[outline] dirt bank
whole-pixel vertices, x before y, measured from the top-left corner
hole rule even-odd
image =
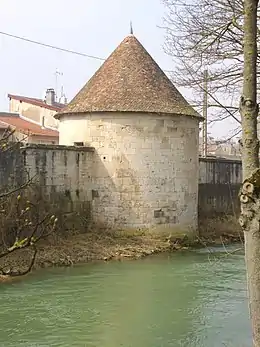
[[[55,235],[48,239],[43,241],[37,245],[38,252],[34,266],[34,269],[55,266],[65,266],[99,260],[103,261],[129,259],[136,259],[160,252],[166,252],[195,247],[206,247],[210,245],[225,245],[232,242],[243,241],[242,234],[235,218],[221,219],[207,220],[200,224],[200,231],[199,236],[191,240],[182,235],[176,237],[148,234],[125,235],[121,234],[114,234],[106,232],[100,233],[94,232],[82,234],[69,234],[65,237]],[[0,267],[5,270],[20,271],[27,267],[32,255],[32,251],[28,249],[13,252],[10,256],[0,260]]]
[[[128,259],[139,258],[159,252],[163,252],[181,246],[172,244],[168,239],[163,239],[144,235],[130,236],[119,236],[104,234],[87,233],[85,234],[75,234],[64,237],[55,236],[41,242],[37,245],[38,251],[34,267],[34,269],[53,266],[69,266],[75,264],[88,262],[98,260],[108,261],[112,259]],[[13,253],[7,257],[0,260],[0,266],[6,270],[9,269],[17,271],[25,268],[30,261],[32,253],[30,249],[24,249]]]

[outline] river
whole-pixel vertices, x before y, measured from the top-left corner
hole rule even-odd
[[[33,273],[19,282],[0,284],[0,347],[69,347],[73,346],[78,347],[179,347],[250,347],[250,328],[247,309],[244,258],[241,251],[228,256],[219,249],[213,249],[214,255],[205,250],[189,252],[177,252],[169,255],[163,254],[150,257],[142,260],[88,264],[67,268],[46,269]]]

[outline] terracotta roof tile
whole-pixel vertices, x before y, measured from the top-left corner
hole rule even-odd
[[[0,121],[0,129],[8,129],[9,127],[9,125],[7,123]]]
[[[94,75],[67,106],[54,117],[58,118],[63,114],[91,112],[138,112],[168,114],[176,114],[194,116],[199,116],[197,112],[192,108],[149,54],[135,36],[131,35],[125,38]]]
[[[28,97],[16,95],[11,94],[7,94],[10,99],[13,99],[28,103],[33,105],[46,108],[52,110],[59,112],[65,105],[61,103],[56,102],[52,105],[48,105],[45,101],[41,99]]]
[[[47,128],[43,128],[39,125],[24,119],[19,116],[19,114],[7,113],[1,113],[0,111],[0,128],[2,124],[3,125],[6,125],[11,127],[17,129],[17,131],[21,132],[27,135],[29,134],[34,135],[38,135],[50,137],[59,137],[59,133],[58,131]]]

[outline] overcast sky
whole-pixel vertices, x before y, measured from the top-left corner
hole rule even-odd
[[[0,31],[68,49],[104,58],[110,54],[129,32],[130,21],[132,20],[134,33],[163,70],[172,70],[174,67],[170,57],[163,52],[164,36],[164,31],[158,28],[162,23],[162,18],[165,10],[160,0],[47,0],[43,1],[35,0],[0,0]],[[90,59],[42,47],[5,36],[0,34],[0,111],[8,111],[8,101],[7,94],[11,93],[25,96],[42,98],[46,89],[51,87],[55,88],[56,83],[55,74],[56,68],[64,74],[58,78],[58,86],[63,85],[67,96],[69,100],[73,97],[100,66],[102,62],[100,60]],[[223,125],[216,124],[213,129],[208,129],[212,134],[219,137],[226,134],[227,130],[223,131]],[[188,89],[185,94],[189,94]]]

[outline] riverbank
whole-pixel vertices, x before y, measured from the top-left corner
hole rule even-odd
[[[90,232],[82,234],[76,233],[71,233],[64,236],[53,235],[46,240],[42,241],[37,245],[38,251],[34,267],[34,269],[56,266],[66,266],[93,261],[102,261],[132,259],[136,259],[157,253],[173,251],[198,247],[208,247],[212,245],[225,245],[236,242],[243,242],[243,236],[236,220],[233,216],[227,218],[217,218],[201,222],[199,228],[200,232],[198,236],[192,239],[182,235],[177,236],[155,235],[151,233],[145,234],[136,233],[135,235],[119,234],[105,232]],[[26,268],[30,262],[32,252],[29,248],[15,252],[0,261],[0,266],[6,270],[20,271]]]
[[[184,235],[175,236],[155,235],[151,233],[130,235],[105,232],[90,232],[82,234],[76,233],[70,233],[65,236],[53,235],[46,240],[42,241],[37,245],[38,251],[34,265],[34,269],[51,267],[56,266],[71,266],[75,264],[86,263],[92,261],[102,261],[132,259],[137,259],[157,253],[174,251],[198,247],[208,247],[214,245],[226,245],[232,243],[239,242],[243,243],[243,235],[238,225],[237,220],[233,217],[228,217],[224,218],[217,218],[200,222],[199,231],[199,235],[192,239]],[[32,251],[29,249],[23,249],[13,253],[4,259],[0,259],[0,267],[5,270],[18,271],[22,271],[27,268],[32,256]],[[0,277],[0,281],[4,279]]]
[[[71,234],[66,237],[57,235],[50,237],[46,240],[39,242],[37,245],[38,253],[34,265],[34,269],[55,266],[70,266],[75,264],[86,263],[92,261],[103,261],[129,259],[136,259],[156,253],[169,251],[174,247],[169,239],[154,237],[150,235],[130,235],[132,236],[111,234],[105,233],[99,233]],[[20,271],[26,268],[30,262],[33,252],[29,249],[24,249],[13,253],[4,259],[0,259],[0,266],[5,268],[17,271],[19,266]],[[176,248],[181,247],[176,244]]]
[[[239,243],[243,244],[244,238],[243,232],[238,222],[238,217],[234,216],[225,216],[219,217],[211,218],[200,220],[199,225],[199,234],[197,240],[198,244],[203,246],[203,245],[207,246],[212,245],[224,245],[232,243]]]

